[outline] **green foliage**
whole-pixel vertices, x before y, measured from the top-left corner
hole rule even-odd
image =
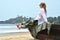
[[[60,16],[56,17],[48,17],[48,21],[52,23],[60,23]]]
[[[0,21],[0,23],[3,23],[1,24],[6,23],[12,24],[17,23],[22,23],[23,21],[23,17],[21,16],[15,18],[11,18],[5,21]],[[28,18],[24,17],[25,22]]]
[[[12,24],[17,23],[22,23],[23,21],[23,17],[21,16],[19,16],[15,18],[11,18],[9,19],[4,21],[0,21],[0,24],[3,23],[1,24],[6,23],[4,24],[8,23]],[[60,23],[60,16],[56,17],[48,17],[48,21],[52,23]],[[28,18],[24,17],[24,20],[27,21],[29,19],[34,19],[30,17],[31,18]]]

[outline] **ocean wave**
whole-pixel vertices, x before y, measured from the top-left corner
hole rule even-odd
[[[29,32],[29,30],[27,29],[22,29],[18,30],[0,30],[0,33],[8,33],[19,32]]]
[[[7,33],[18,32],[28,32],[30,31],[26,28],[27,29],[20,29],[20,30],[15,26],[0,26],[0,33]]]
[[[15,26],[0,26],[0,28],[18,28]]]

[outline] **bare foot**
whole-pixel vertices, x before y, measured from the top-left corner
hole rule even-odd
[[[21,27],[21,23],[17,23],[16,25],[19,30]]]

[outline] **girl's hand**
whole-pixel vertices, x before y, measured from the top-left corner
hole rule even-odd
[[[21,23],[17,23],[16,25],[19,30],[21,27]]]

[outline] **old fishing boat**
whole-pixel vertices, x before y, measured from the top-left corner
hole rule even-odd
[[[60,40],[60,24],[48,23],[50,24],[46,23],[41,24],[43,25],[38,25],[38,21],[36,20],[29,20],[24,23],[22,23],[22,27],[20,28],[28,28],[31,34],[35,39],[42,40]]]

